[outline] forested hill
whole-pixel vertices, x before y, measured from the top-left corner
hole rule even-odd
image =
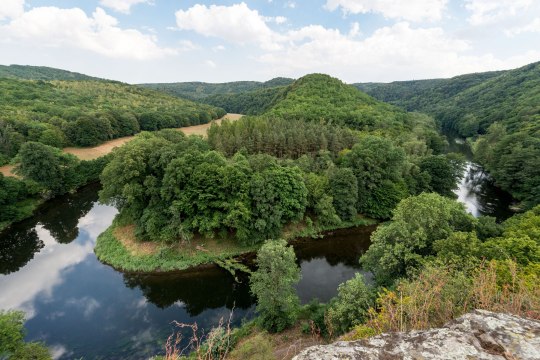
[[[467,137],[485,133],[490,125],[495,122],[501,122],[511,129],[517,129],[531,122],[539,112],[540,76],[540,61],[514,70],[470,74],[459,76],[449,79],[441,79],[395,82],[386,84],[380,83],[366,83],[353,84],[359,89],[382,101],[388,102],[401,107],[409,111],[419,111],[428,113],[435,116],[446,128],[456,130],[462,135]]]
[[[232,94],[238,94],[252,91],[260,89],[264,89],[288,85],[295,81],[292,79],[279,77],[265,82],[249,81],[242,81],[223,83],[186,82],[172,83],[139,84],[141,86],[165,92],[171,95],[192,100],[202,100],[213,95]]]
[[[422,111],[432,115],[444,128],[455,131],[474,142],[474,151],[477,161],[481,162],[494,178],[498,185],[510,192],[527,206],[531,206],[540,202],[540,166],[538,166],[540,157],[540,61],[517,69],[506,71],[465,75],[450,79],[402,82],[386,84],[356,84],[357,87],[363,89],[374,96],[410,110]]]
[[[457,76],[449,79],[438,79],[399,81],[388,83],[356,83],[352,85],[367,93],[379,100],[390,103],[403,108],[409,111],[418,111],[429,112],[436,103],[443,101],[469,88],[504,73],[500,71],[498,72],[490,72],[469,74]]]
[[[8,78],[32,80],[104,80],[98,78],[82,74],[75,72],[42,66],[14,65],[4,66],[6,65],[0,65],[0,78]]]
[[[326,121],[350,127],[359,130],[367,130],[380,127],[390,128],[396,125],[401,126],[411,115],[396,107],[377,100],[353,87],[327,75],[321,74],[310,74],[299,79],[287,86],[274,87],[236,94],[223,94],[211,96],[200,101],[224,108],[228,112],[242,113],[250,115],[259,115],[266,114],[270,116],[291,119]]]
[[[181,99],[159,92],[132,85],[105,81],[41,81],[9,79],[0,79],[0,163],[4,163],[17,154],[22,144],[28,141],[35,141],[60,148],[71,145],[82,146],[92,146],[113,138],[132,135],[142,130],[152,130],[201,124],[222,116],[225,112],[221,109]]]
[[[327,75],[321,74],[310,74],[299,79],[292,84],[285,88],[266,113],[271,115],[289,119],[322,120],[343,125],[359,130],[368,130],[376,128],[386,128],[403,125],[411,115],[396,107],[377,100],[353,87]]]

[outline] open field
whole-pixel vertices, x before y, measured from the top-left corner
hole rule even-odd
[[[72,147],[66,148],[62,151],[75,155],[82,160],[92,160],[109,153],[116,147],[121,146],[135,137],[133,136],[126,137],[115,139],[104,143],[95,147],[89,148],[80,148]],[[183,132],[187,135],[197,135],[206,136],[207,129],[210,127],[213,122],[219,124],[223,119],[236,120],[243,116],[240,114],[226,114],[223,118],[204,124],[179,128],[175,129]]]
[[[133,136],[129,136],[108,141],[95,147],[87,148],[68,147],[63,149],[64,152],[72,154],[83,160],[92,160],[110,153],[115,147],[121,146],[135,137]],[[183,132],[187,135],[197,135],[206,136],[207,129],[214,123],[220,124],[223,119],[227,119],[233,121],[240,119],[243,115],[239,114],[226,114],[223,118],[204,124],[179,128],[175,129]],[[0,172],[5,176],[15,176],[12,171],[15,165],[6,165],[1,167],[0,168]]]
[[[6,165],[1,167],[0,168],[0,173],[1,173],[5,176],[19,177],[13,173],[14,165]]]

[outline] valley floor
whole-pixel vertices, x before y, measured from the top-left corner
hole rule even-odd
[[[70,147],[62,149],[66,153],[72,154],[83,160],[93,160],[108,154],[115,148],[123,145],[133,139],[135,136],[129,136],[111,140],[97,146],[86,148]],[[208,129],[214,122],[220,124],[223,119],[234,121],[239,119],[244,115],[240,114],[234,114],[230,113],[217,120],[204,124],[174,129],[182,132],[187,135],[198,135],[205,136]],[[0,167],[0,172],[5,176],[17,176],[13,173],[14,165],[5,165]]]

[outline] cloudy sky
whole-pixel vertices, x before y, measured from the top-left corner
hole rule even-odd
[[[22,64],[51,66],[131,83],[144,82],[266,80],[278,76],[297,77],[314,72],[325,72],[348,82],[386,81],[443,77],[479,71],[514,68],[540,60],[540,0],[239,0],[233,1],[173,0],[0,0],[0,64]]]

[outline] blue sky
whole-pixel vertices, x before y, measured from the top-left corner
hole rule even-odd
[[[0,63],[51,66],[131,83],[144,82],[266,80],[279,76],[297,77],[314,72],[327,73],[348,82],[387,81],[444,77],[473,72],[513,68],[540,60],[540,0],[255,0],[233,1],[171,0],[0,0]]]

